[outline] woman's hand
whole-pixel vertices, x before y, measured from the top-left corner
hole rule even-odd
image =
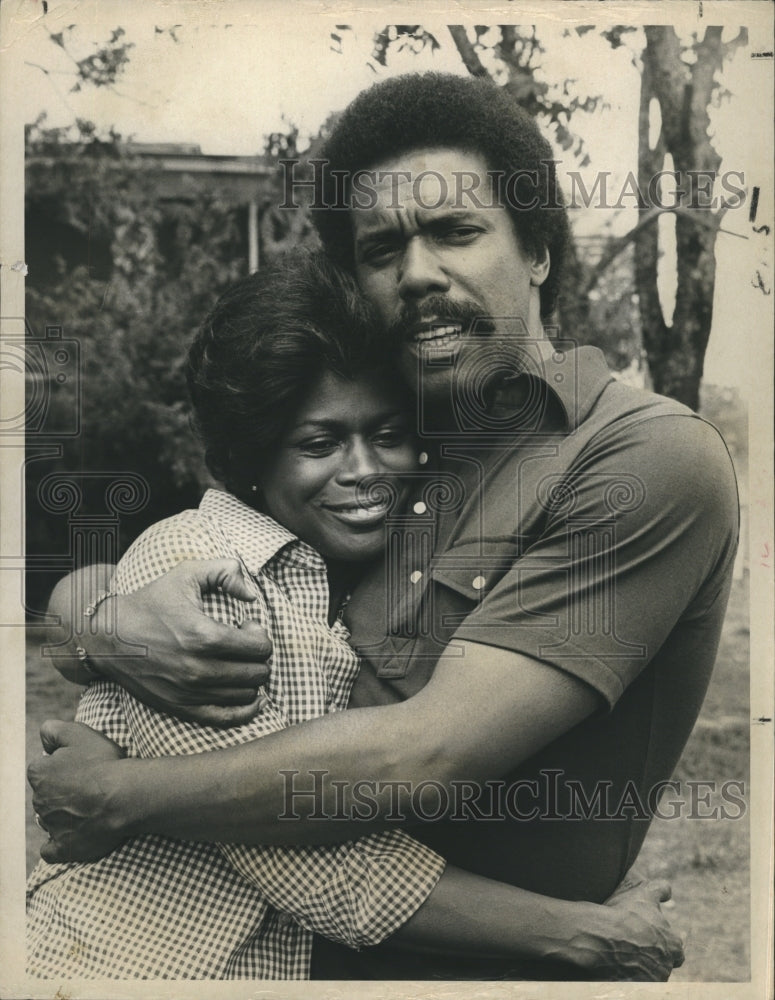
[[[145,704],[180,718],[207,725],[230,726],[246,723],[258,712],[263,696],[259,689],[268,679],[271,644],[262,626],[247,620],[240,630],[215,621],[203,613],[202,596],[209,591],[221,590],[240,600],[251,601],[256,598],[246,585],[237,560],[186,561],[146,586],[130,594],[113,597],[101,603],[89,623],[89,633],[84,635],[81,602],[71,599],[79,579],[75,576],[57,586],[49,609],[65,620],[73,619],[75,640],[87,650],[90,665],[101,675],[115,681]]]

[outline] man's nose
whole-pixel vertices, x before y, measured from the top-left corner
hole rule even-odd
[[[449,291],[450,281],[433,249],[422,236],[416,236],[407,242],[401,261],[398,289],[402,299],[407,300],[421,298],[429,294]]]

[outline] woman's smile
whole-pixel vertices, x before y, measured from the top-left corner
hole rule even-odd
[[[410,417],[412,411],[406,389],[395,380],[376,372],[349,380],[330,372],[325,372],[306,398],[282,438],[262,484],[264,510],[329,560],[359,562],[378,555],[385,543],[384,527],[387,514],[406,499],[407,487],[402,477],[417,467],[417,455]]]

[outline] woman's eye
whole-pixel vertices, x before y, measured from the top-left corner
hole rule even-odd
[[[391,260],[398,251],[398,247],[394,244],[390,243],[372,245],[364,252],[363,257],[365,262],[376,266],[387,263]]]
[[[303,441],[298,443],[297,447],[302,453],[316,457],[321,457],[332,453],[338,446],[338,440],[331,438],[316,438]]]
[[[374,441],[377,446],[390,448],[391,447],[399,447],[403,445],[407,442],[409,435],[408,430],[403,428],[387,428],[378,432],[374,437]]]

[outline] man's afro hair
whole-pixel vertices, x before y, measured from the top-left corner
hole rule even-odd
[[[378,83],[360,94],[342,114],[320,154],[325,163],[321,191],[324,206],[337,205],[337,170],[345,179],[345,203],[349,198],[348,177],[418,148],[454,148],[482,156],[496,179],[496,193],[511,213],[525,252],[539,254],[548,249],[551,262],[550,273],[541,287],[541,313],[546,320],[555,309],[563,261],[570,233],[567,213],[559,187],[551,148],[534,121],[507,92],[488,80],[439,73],[408,74]],[[326,207],[312,211],[316,227],[329,256],[350,270],[354,266],[350,212]],[[517,173],[516,186],[508,181]]]

